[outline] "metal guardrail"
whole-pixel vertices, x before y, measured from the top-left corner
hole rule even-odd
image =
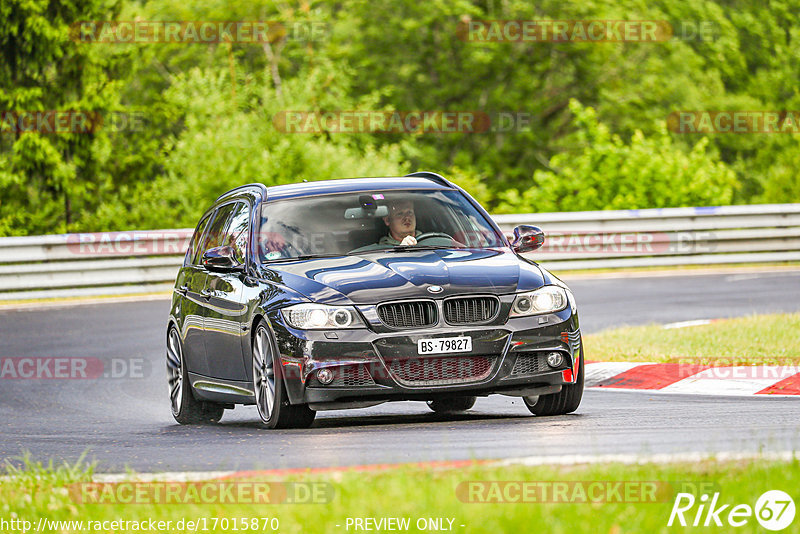
[[[531,224],[543,228],[547,237],[544,248],[526,255],[554,272],[583,269],[773,262],[800,261],[800,204],[761,205],[499,215],[493,218],[508,235],[515,225]],[[0,238],[0,300],[51,298],[65,296],[128,294],[170,290],[192,233],[191,229],[163,230]]]
[[[494,216],[495,220],[506,232],[518,224],[532,224],[542,227],[547,237],[544,247],[528,256],[555,272],[579,269],[623,268],[655,266],[705,265],[794,261],[800,260],[800,203],[760,205],[577,212]]]

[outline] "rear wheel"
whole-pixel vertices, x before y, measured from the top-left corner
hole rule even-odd
[[[311,425],[317,413],[306,405],[290,405],[279,361],[278,352],[273,338],[263,319],[256,328],[253,338],[252,352],[253,356],[253,376],[256,405],[262,424],[268,428],[305,428]]]
[[[169,328],[167,339],[167,370],[170,400],[172,415],[179,424],[209,424],[219,422],[224,412],[224,408],[218,404],[200,401],[194,398],[191,388],[183,356],[181,340],[177,329],[174,325]]]
[[[580,404],[584,388],[584,364],[583,349],[581,346],[580,353],[580,360],[577,379],[574,384],[564,385],[559,393],[539,396],[538,398],[524,397],[523,399],[530,412],[536,415],[544,416],[568,414],[574,412]]]
[[[426,402],[430,409],[437,413],[454,413],[468,410],[474,406],[477,397],[473,396],[467,396],[465,397],[450,398],[430,400]]]

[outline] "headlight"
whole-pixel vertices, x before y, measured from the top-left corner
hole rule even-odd
[[[284,320],[292,327],[305,330],[316,329],[329,329],[360,328],[366,326],[354,308],[348,307],[340,307],[317,304],[300,304],[281,309]]]
[[[577,304],[574,295],[569,288],[565,288],[572,313],[577,313]]]
[[[516,296],[511,309],[510,317],[519,317],[559,311],[565,308],[568,302],[566,291],[562,288],[558,286],[545,286],[537,290],[531,292],[521,293]]]

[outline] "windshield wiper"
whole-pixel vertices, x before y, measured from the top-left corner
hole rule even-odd
[[[268,260],[263,260],[262,263],[265,264],[278,263],[294,261],[300,261],[312,259],[327,258],[341,257],[343,254],[309,254],[293,257],[289,257],[279,258]]]
[[[390,251],[401,252],[419,250],[432,250],[451,249],[456,247],[437,245],[398,245],[389,249],[384,249]]]
[[[351,251],[347,253],[348,256],[353,255],[360,255],[378,252],[384,252],[388,250],[391,250],[391,247],[387,247],[383,248],[375,248],[364,250],[357,250]]]

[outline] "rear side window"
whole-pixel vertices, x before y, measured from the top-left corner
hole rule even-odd
[[[195,263],[193,260],[195,258],[198,242],[203,236],[203,234],[211,218],[211,214],[209,214],[200,221],[191,239],[185,258],[184,264]]]
[[[242,202],[237,205],[230,223],[227,228],[222,244],[233,247],[236,259],[240,264],[245,262],[247,246],[249,238],[249,230],[250,209],[247,203]]]
[[[234,202],[223,206],[217,210],[208,230],[203,238],[201,246],[196,249],[192,263],[198,266],[201,262],[202,254],[209,249],[219,245],[217,243],[221,242],[224,232],[225,227],[236,205]]]

